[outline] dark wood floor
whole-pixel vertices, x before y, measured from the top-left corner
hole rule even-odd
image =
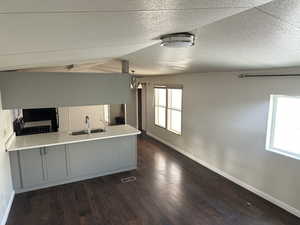
[[[138,170],[89,180],[16,195],[9,217],[7,225],[197,225],[300,225],[300,219],[286,212],[214,173],[154,140],[147,137],[140,137],[138,141],[139,166]],[[132,175],[137,177],[136,182],[122,184],[119,179]]]

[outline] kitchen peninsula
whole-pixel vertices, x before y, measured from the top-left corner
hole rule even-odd
[[[14,137],[7,147],[10,157],[13,182],[14,188],[17,193],[38,189],[95,177],[136,169],[137,165],[137,143],[136,136],[141,132],[136,129],[128,125],[121,125],[119,126],[108,126],[104,132],[99,133],[78,135],[74,136],[66,132],[57,132]]]

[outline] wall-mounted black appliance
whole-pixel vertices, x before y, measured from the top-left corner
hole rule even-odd
[[[18,119],[14,121],[14,124],[16,135],[26,135],[42,133],[55,132],[59,131],[58,130],[59,125],[58,112],[56,108],[36,108],[32,109],[23,109],[22,111],[23,117]]]

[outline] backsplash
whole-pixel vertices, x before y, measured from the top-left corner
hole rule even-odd
[[[59,115],[59,131],[75,131],[85,129],[85,116],[89,116],[90,120],[91,128],[101,128],[103,125],[104,118],[103,105],[96,105],[94,106],[90,106],[68,107],[61,107],[58,109]]]

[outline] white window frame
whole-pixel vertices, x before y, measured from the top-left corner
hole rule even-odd
[[[267,151],[275,152],[276,153],[289,157],[300,160],[300,154],[296,154],[288,151],[284,149],[281,149],[274,147],[274,136],[276,123],[275,120],[276,120],[277,106],[278,98],[283,97],[293,98],[297,98],[300,99],[300,97],[296,96],[276,95],[271,95],[270,97],[270,101],[268,119],[267,134],[266,141],[266,145],[265,147]]]
[[[165,108],[165,125],[164,127],[157,124],[156,123],[156,117],[155,119],[156,114],[154,113],[154,125],[158,127],[166,130],[178,135],[182,135],[182,131],[183,105],[183,88],[182,86],[178,87],[168,86],[155,86],[154,89],[154,111],[156,107],[161,107]],[[181,113],[181,131],[179,132],[176,131],[171,129],[169,125],[169,116],[168,111],[171,110],[180,111]],[[169,89],[179,89],[182,91],[181,98],[181,110],[174,108],[170,107],[169,104]],[[155,89],[165,89],[166,91],[166,106],[160,106],[155,104],[156,100],[155,99]]]
[[[155,126],[157,126],[161,128],[166,129],[167,125],[167,98],[166,101],[166,105],[164,106],[160,105],[156,105],[157,100],[156,102],[155,88],[156,89],[165,89],[166,91],[166,99],[167,97],[167,88],[165,87],[155,87],[154,90],[154,122]],[[165,122],[164,126],[162,126],[156,123],[156,107],[163,108],[165,109]]]

